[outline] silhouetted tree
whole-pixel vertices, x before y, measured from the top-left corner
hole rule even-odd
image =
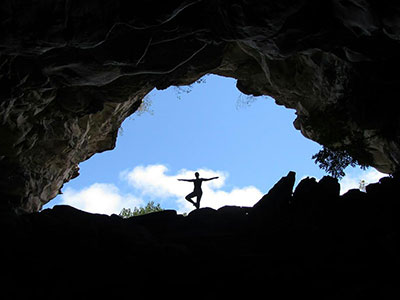
[[[349,165],[353,167],[358,166],[364,170],[368,168],[368,165],[365,164],[352,157],[346,150],[333,150],[324,146],[322,150],[312,156],[318,166],[332,176],[339,179],[345,176],[344,169],[349,166]]]
[[[142,215],[147,214],[153,212],[161,211],[163,210],[160,205],[159,203],[155,204],[154,201],[149,201],[145,207],[134,207],[132,211],[130,208],[123,208],[119,214],[120,216],[124,218],[128,218],[134,216]]]

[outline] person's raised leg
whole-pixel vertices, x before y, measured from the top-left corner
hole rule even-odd
[[[189,194],[184,198],[189,202],[191,203],[196,207],[197,207],[196,204],[191,198],[195,197],[197,195],[193,192]]]

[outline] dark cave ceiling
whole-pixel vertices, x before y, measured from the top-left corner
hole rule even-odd
[[[272,96],[278,104],[296,110],[297,118],[293,124],[306,137],[329,147],[345,148],[355,157],[386,173],[395,173],[400,163],[399,116],[396,103],[400,88],[400,5],[388,1],[346,0],[314,1],[308,0],[244,1],[208,0],[186,1],[104,1],[5,1],[0,2],[0,115],[2,123],[0,129],[0,190],[3,205],[21,212],[37,211],[45,203],[55,197],[64,183],[78,175],[78,164],[96,153],[113,149],[121,122],[138,108],[144,96],[154,88],[164,89],[172,85],[187,85],[208,73],[237,78],[237,88],[247,94]]]

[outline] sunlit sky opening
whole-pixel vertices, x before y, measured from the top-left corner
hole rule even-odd
[[[293,126],[296,112],[277,105],[271,97],[250,98],[240,93],[236,86],[236,80],[213,75],[203,76],[202,83],[196,83],[189,87],[178,88],[172,87],[162,91],[154,90],[148,95],[146,101],[150,105],[148,111],[140,115],[135,114],[124,122],[114,150],[98,154],[87,161],[80,164],[80,176],[65,185],[61,194],[44,207],[48,208],[60,204],[67,204],[93,213],[117,214],[124,208],[143,206],[150,201],[158,202],[164,209],[174,209],[181,213],[191,211],[194,207],[183,198],[194,189],[192,183],[176,181],[180,178],[194,178],[194,172],[198,171],[201,177],[219,176],[218,180],[203,183],[203,196],[201,205],[216,208],[226,205],[252,206],[283,176],[292,170],[296,172],[297,182],[308,175],[319,179],[325,175],[310,157],[321,149],[320,145],[303,137]],[[351,188],[357,188],[361,179],[369,183],[374,182],[384,175],[371,168],[365,171],[355,168],[347,168],[346,172],[347,176],[342,179],[342,193]]]

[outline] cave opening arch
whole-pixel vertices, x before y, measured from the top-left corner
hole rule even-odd
[[[77,175],[76,165],[97,153],[114,148],[118,129],[123,120],[136,110],[142,98],[154,88],[164,89],[172,85],[187,85],[210,73],[236,78],[238,88],[246,94],[270,95],[280,104],[297,110],[297,119],[295,125],[306,137],[325,145],[342,145],[359,150],[356,156],[370,155],[368,163],[384,173],[394,173],[399,165],[398,118],[394,97],[399,94],[398,66],[399,59],[398,27],[394,25],[392,13],[397,11],[397,4],[379,4],[344,7],[340,1],[325,3],[306,1],[295,4],[288,0],[278,5],[273,2],[244,4],[221,1],[213,4],[208,1],[179,1],[158,6],[151,0],[139,8],[121,1],[95,6],[78,2],[71,6],[43,4],[28,9],[21,1],[11,5],[5,0],[2,4],[1,70],[4,75],[1,79],[1,110],[2,122],[1,167],[4,171],[1,178],[3,205],[19,212],[37,211],[42,204],[55,197],[64,183]]]
[[[250,97],[238,92],[235,79],[211,75],[202,78],[200,82],[187,87],[172,87],[163,91],[155,90],[145,97],[143,107],[124,121],[119,131],[115,149],[98,154],[80,165],[80,176],[63,186],[62,194],[47,204],[44,209],[59,204],[66,204],[94,213],[118,214],[122,209],[142,206],[151,201],[161,204],[162,208],[176,210],[180,213],[187,213],[193,209],[192,205],[184,200],[184,196],[190,192],[191,186],[177,183],[176,178],[193,177],[194,172],[199,170],[204,177],[220,176],[220,183],[206,188],[201,206],[217,209],[225,205],[252,206],[289,170],[295,170],[297,174],[297,182],[308,176],[320,178],[325,174],[312,161],[311,156],[319,150],[320,146],[305,138],[292,125],[295,116],[294,111],[276,105],[274,99],[266,97]],[[357,180],[353,179],[349,187],[358,188]]]
[[[209,210],[184,220],[205,220],[200,227],[194,221],[189,233],[183,225],[181,244],[159,237],[159,229],[167,229],[183,219],[169,211],[152,221],[155,235],[144,232],[142,224],[114,218],[83,213],[66,207],[28,216],[58,194],[62,185],[77,176],[77,165],[98,153],[113,149],[122,122],[138,109],[142,100],[152,89],[188,85],[209,73],[235,78],[240,91],[249,95],[271,95],[280,105],[297,110],[296,128],[306,137],[326,146],[352,148],[356,157],[369,157],[368,164],[387,174],[398,172],[400,164],[400,119],[397,100],[400,93],[400,5],[399,1],[287,0],[255,1],[225,0],[123,1],[46,1],[2,0],[0,6],[0,207],[3,238],[2,255],[7,258],[2,294],[12,294],[14,298],[53,297],[72,298],[117,295],[124,299],[131,290],[148,298],[163,291],[178,299],[193,295],[199,298],[259,295],[263,294],[293,297],[309,296],[335,298],[345,295],[398,295],[398,265],[399,225],[398,179],[394,176],[370,187],[370,193],[354,191],[338,199],[336,183],[329,179],[324,182],[325,191],[339,201],[316,201],[310,206],[309,187],[318,194],[322,184],[307,180],[298,196],[305,201],[293,223],[279,222],[277,226],[257,226],[265,223],[265,214],[255,213],[255,221],[238,240],[226,235],[225,225],[232,212],[242,220],[239,210],[220,211],[221,238],[217,239],[209,222],[217,215]],[[281,187],[282,203],[287,204],[291,178],[287,176]],[[206,278],[211,285],[194,290],[195,283],[205,283]],[[210,239],[204,239],[203,228],[210,234]],[[313,208],[317,208],[316,218],[310,218]]]

